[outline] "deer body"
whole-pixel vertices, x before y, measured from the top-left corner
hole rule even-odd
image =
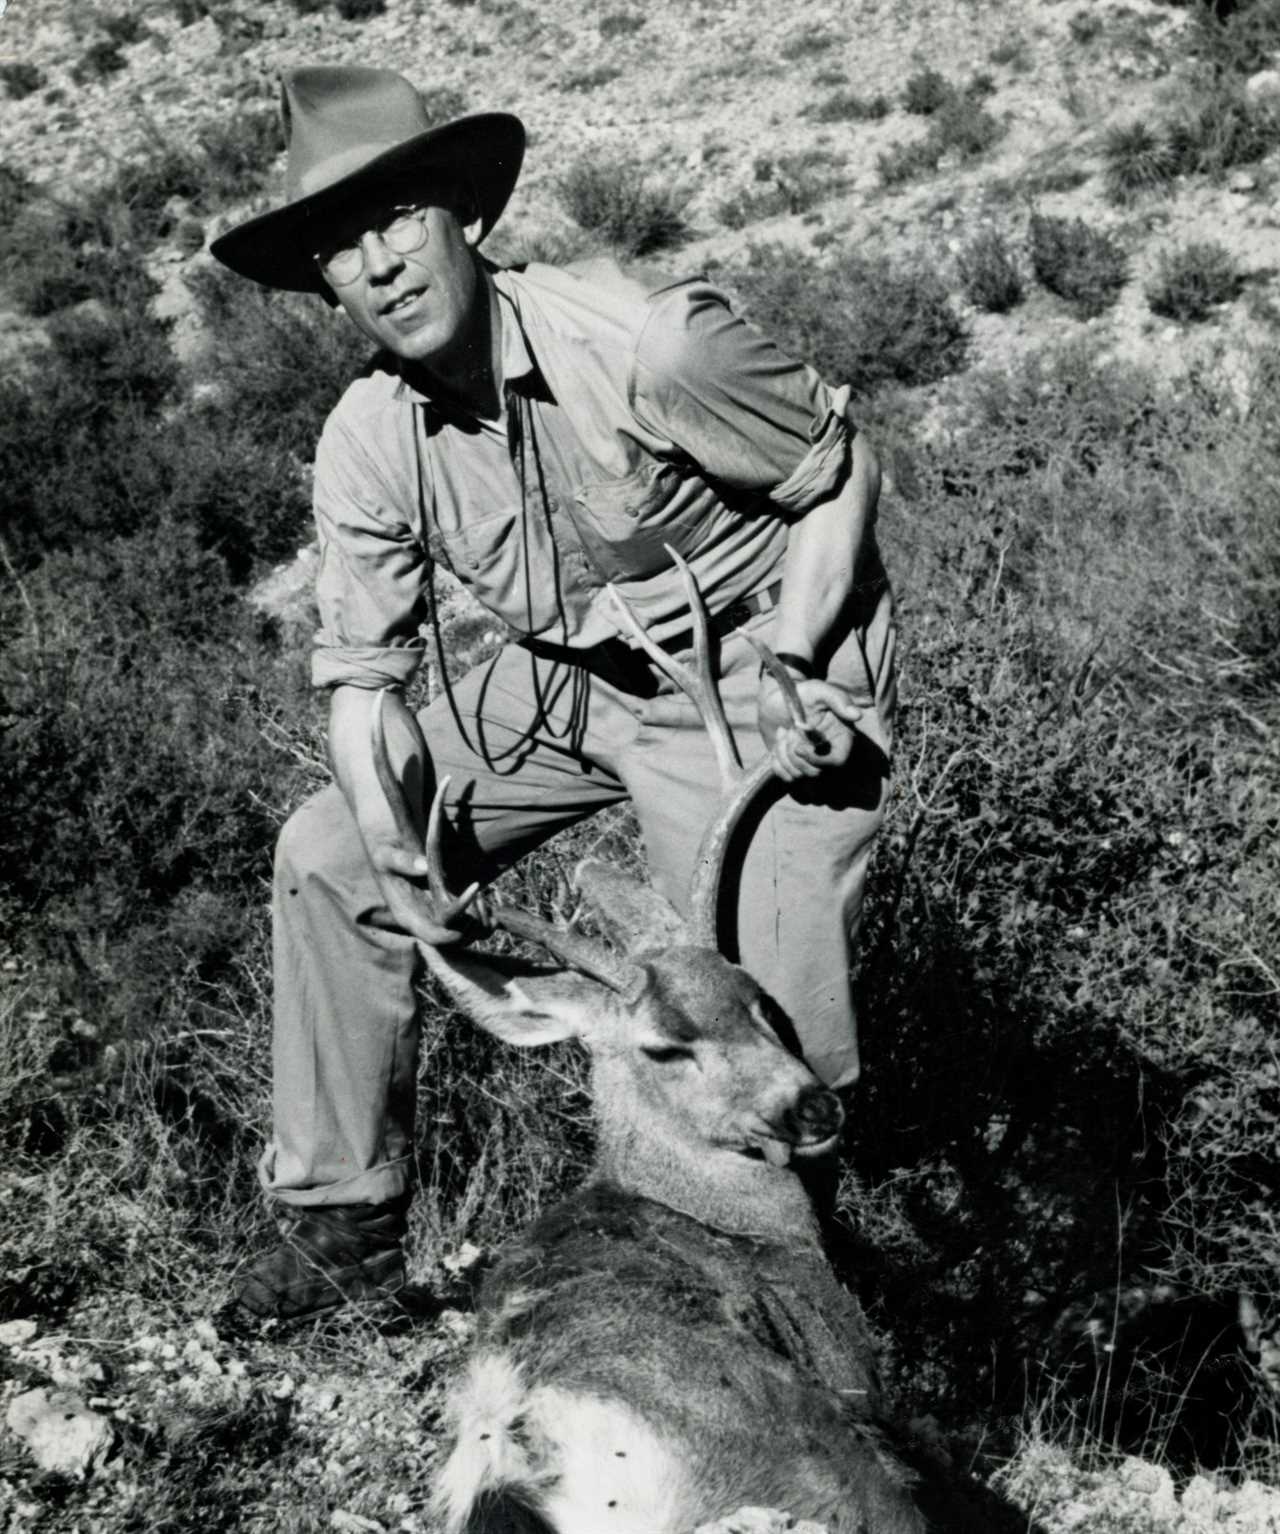
[[[859,1308],[830,1272],[794,1158],[826,1151],[842,1117],[838,1104],[783,1047],[770,1027],[771,1005],[745,973],[706,949],[679,947],[644,957],[645,993],[622,1003],[574,975],[570,1014],[591,1000],[603,1015],[565,1022],[590,1048],[600,1150],[596,1172],[582,1189],[543,1216],[506,1252],[481,1289],[476,1354],[449,1404],[453,1447],[437,1488],[437,1505],[448,1534],[527,1530],[679,1534],[752,1502],[823,1522],[834,1532],[923,1530],[908,1470],[886,1446],[874,1425],[878,1399],[871,1342]],[[497,1022],[492,977],[482,980],[483,1000],[460,975],[478,961],[439,957],[432,965],[477,1020],[514,1041],[510,1020]],[[544,1038],[553,980],[512,982]]]

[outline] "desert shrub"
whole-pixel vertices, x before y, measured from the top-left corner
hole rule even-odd
[[[1029,248],[1033,269],[1038,280],[1050,291],[1067,300],[1081,317],[1097,316],[1115,302],[1128,276],[1128,258],[1116,238],[1104,230],[1094,228],[1081,219],[1068,219],[1033,213],[1029,229]]]
[[[1017,305],[1022,299],[1024,290],[1022,275],[1017,260],[1007,239],[998,230],[990,229],[979,232],[957,254],[957,263],[961,281],[966,297],[977,307],[987,312],[1004,313]]]
[[[643,29],[646,24],[646,18],[642,15],[630,12],[613,12],[602,17],[598,24],[599,35],[605,39],[614,39],[630,36]]]
[[[954,89],[948,80],[938,70],[926,68],[909,77],[903,87],[901,95],[902,107],[909,113],[928,116],[938,111],[953,95]]]
[[[335,0],[335,7],[338,13],[344,20],[362,21],[384,13],[386,9],[386,0]]]
[[[1084,166],[1059,162],[1031,171],[1022,180],[1019,188],[1028,198],[1042,194],[1074,190],[1090,179],[1090,172]]]
[[[987,56],[992,63],[1020,72],[1030,67],[1032,59],[1027,39],[1019,33],[1009,33],[989,51]]]
[[[973,158],[983,153],[998,141],[1004,131],[1002,124],[981,106],[980,98],[967,94],[953,94],[934,114],[929,134],[938,142],[942,153],[954,155],[963,160]]]
[[[1215,4],[1210,0],[1198,0],[1188,7],[1191,12],[1190,24],[1181,35],[1191,55],[1219,77],[1245,76],[1274,66],[1275,55],[1280,48],[1280,11],[1272,0],[1245,0],[1241,3]]]
[[[1168,190],[1177,172],[1177,158],[1169,145],[1143,121],[1110,127],[1103,137],[1104,182],[1109,199],[1114,203],[1126,204],[1143,195]]]
[[[820,123],[847,121],[879,120],[888,115],[893,105],[883,93],[868,98],[849,90],[839,90],[818,102],[807,104],[802,110],[802,115]]]
[[[846,184],[842,162],[828,151],[817,147],[793,154],[756,156],[752,167],[753,183],[721,201],[717,208],[717,216],[728,227],[737,229],[767,218],[804,212]]]
[[[1146,292],[1148,304],[1154,313],[1180,321],[1194,321],[1206,319],[1216,305],[1229,302],[1239,295],[1242,285],[1241,273],[1231,253],[1217,241],[1195,241],[1162,253],[1152,282]]]
[[[1215,179],[1233,167],[1254,162],[1266,156],[1280,141],[1280,114],[1270,101],[1255,100],[1237,88],[1221,88],[1202,97],[1168,124],[1166,135],[1167,150],[1178,173],[1203,174]]]
[[[940,163],[942,148],[933,135],[929,134],[919,139],[892,145],[877,156],[877,167],[884,185],[892,187],[934,172]]]
[[[1085,45],[1097,39],[1104,29],[1104,19],[1095,10],[1081,10],[1072,15],[1068,23],[1068,32],[1074,42]]]
[[[815,57],[826,52],[838,42],[836,35],[819,27],[810,26],[794,33],[781,44],[779,54],[784,60],[793,61]]]
[[[28,62],[11,60],[0,63],[0,81],[10,99],[21,100],[38,90],[44,85],[44,76],[36,66]]]
[[[265,668],[254,675],[247,618],[238,612],[224,562],[201,549],[193,531],[150,506],[144,528],[125,538],[96,539],[90,549],[51,556],[23,580],[23,603],[7,603],[3,687],[8,725],[6,750],[0,763],[7,811],[2,831],[8,892],[29,914],[25,939],[61,963],[60,944],[75,943],[90,970],[94,954],[109,949],[130,972],[111,1008],[119,1028],[141,1028],[175,976],[190,967],[211,983],[244,927],[244,902],[258,887],[271,824],[260,795],[281,764],[258,730],[247,699],[268,680]],[[152,944],[181,902],[203,889],[217,896],[236,895],[241,914],[230,935],[195,930],[170,952]],[[232,912],[218,903],[219,921]]]
[[[89,46],[72,67],[71,74],[76,83],[84,84],[107,78],[125,68],[126,62],[117,42],[103,38],[95,41]]]
[[[1273,1061],[1264,1042],[1280,1003],[1257,957],[1274,951],[1280,930],[1273,828],[1280,801],[1267,761],[1276,697],[1258,714],[1259,660],[1231,673],[1252,609],[1243,594],[1254,570],[1276,604],[1280,539],[1263,485],[1275,462],[1269,382],[1253,379],[1250,413],[1195,376],[1171,391],[1082,347],[974,381],[964,428],[928,445],[909,432],[881,437],[901,497],[883,535],[903,596],[903,749],[914,787],[897,801],[870,897],[862,949],[866,1071],[846,1212],[880,1262],[878,1286],[894,1337],[892,1365],[945,1420],[952,1391],[1020,1402],[1042,1359],[1050,1369],[1068,1295],[1089,1300],[1153,1278],[1227,1308],[1266,1279],[1279,1174]],[[1169,1424],[1198,1365],[1184,1355],[1178,1380],[1134,1377],[1134,1422]],[[1184,1466],[1205,1440],[1168,1437]]]
[[[1004,133],[1003,125],[982,107],[980,100],[973,96],[948,89],[947,95],[931,112],[930,128],[924,138],[892,146],[879,155],[877,164],[883,181],[889,186],[897,185],[921,175],[933,173],[947,154],[962,161],[984,154]]]
[[[586,70],[576,71],[565,77],[561,88],[567,91],[584,92],[592,90],[609,83],[621,76],[622,72],[620,66],[602,64]]]
[[[421,87],[417,90],[429,123],[434,126],[462,115],[467,109],[467,98],[460,88],[446,83]]]
[[[36,186],[25,172],[10,166],[0,164],[0,228],[9,227],[23,208],[39,195]]]
[[[571,218],[582,228],[597,234],[632,257],[677,245],[685,237],[686,227],[682,211],[684,199],[671,188],[651,182],[640,164],[631,161],[605,160],[591,156],[582,158],[573,164],[559,184],[560,198]]]
[[[818,266],[802,252],[764,244],[751,248],[748,266],[732,273],[732,288],[740,295],[746,315],[792,353],[809,361],[832,382],[850,382],[858,392],[868,392],[883,383],[920,384],[934,381],[966,365],[969,335],[936,274],[922,265],[899,266],[885,258],[846,254],[827,266]]]

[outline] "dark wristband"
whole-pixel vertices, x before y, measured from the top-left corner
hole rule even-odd
[[[813,661],[805,661],[803,655],[794,655],[788,650],[774,650],[774,657],[790,670],[794,672],[799,672],[804,681],[813,681],[816,675],[813,665]]]
[[[811,680],[817,678],[813,662],[791,652],[783,651],[775,651],[775,656],[777,660],[789,669],[798,673],[802,679]]]

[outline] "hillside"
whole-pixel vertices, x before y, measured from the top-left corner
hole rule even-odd
[[[338,1317],[301,1330],[245,1329],[225,1306],[237,1269],[272,1233],[252,1171],[269,1115],[268,873],[275,829],[326,772],[320,702],[307,690],[310,454],[321,420],[361,357],[342,315],[227,280],[205,252],[215,232],[280,196],[277,73],[298,62],[385,63],[409,75],[440,119],[479,109],[514,110],[531,133],[525,175],[487,251],[498,260],[561,259],[604,246],[663,271],[711,271],[746,313],[854,390],[887,469],[881,534],[903,613],[903,714],[892,817],[878,854],[859,975],[868,1066],[843,1149],[835,1260],[868,1306],[898,1412],[1048,1534],[1273,1534],[1280,1529],[1280,1073],[1280,330],[1280,7],[1057,0],[852,0],[847,4],[402,0],[8,0],[0,28],[0,479],[4,488],[0,946],[0,1527],[14,1531],[263,1530],[426,1533],[443,1382],[470,1339],[469,1282],[496,1247],[582,1172],[591,1140],[578,1056],[513,1057],[426,996],[409,1312]],[[507,895],[564,914],[563,872],[583,850],[639,858],[630,817],[611,812],[504,877]],[[455,591],[441,609],[450,672],[492,651],[495,627]],[[72,1423],[42,1466],[38,1424],[60,1411]]]

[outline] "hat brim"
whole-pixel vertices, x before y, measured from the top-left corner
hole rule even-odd
[[[269,287],[298,292],[322,292],[325,288],[313,258],[326,217],[349,207],[357,198],[408,184],[417,192],[429,192],[431,170],[461,178],[475,195],[481,222],[481,240],[489,233],[506,206],[518,178],[525,150],[525,131],[519,119],[507,113],[487,113],[461,118],[414,136],[370,160],[350,174],[316,192],[248,220],[212,241],[209,252],[233,271]]]

